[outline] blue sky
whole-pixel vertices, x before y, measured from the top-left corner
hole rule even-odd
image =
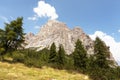
[[[91,35],[95,35],[95,32],[99,31],[107,35],[103,35],[103,37],[106,36],[112,37],[109,39],[112,39],[113,38],[115,43],[120,45],[120,0],[0,0],[0,28],[3,28],[4,26],[4,22],[8,22],[18,17],[23,16],[24,18],[24,29],[26,33],[31,32],[36,33],[39,31],[38,27],[39,27],[46,23],[49,18],[50,20],[50,16],[44,15],[44,12],[42,16],[41,16],[36,13],[40,13],[38,11],[36,12],[33,10],[36,8],[38,9],[42,6],[38,5],[39,2],[43,2],[46,4],[51,5],[48,7],[51,7],[55,9],[55,14],[59,17],[55,18],[60,21],[65,22],[71,29],[75,27],[76,26],[80,26],[86,33]],[[37,19],[36,20],[32,20],[33,17]],[[98,34],[97,32],[96,34]],[[38,17],[35,17],[36,16]]]
[[[58,15],[59,16],[57,20],[64,22],[71,28],[72,28],[75,26],[81,26],[84,31],[89,34],[91,34],[98,30],[105,32],[108,34],[113,36],[118,41],[120,41],[120,34],[118,31],[120,28],[120,0],[84,0],[48,0],[42,0],[44,1],[52,6],[54,6]],[[14,19],[19,16],[23,16],[24,18],[24,26],[25,32],[32,32],[37,33],[38,31],[38,29],[35,29],[34,26],[40,26],[44,24],[47,20],[49,18],[45,18],[43,17],[38,19],[40,20],[34,21],[28,20],[28,17],[30,17],[34,15],[33,8],[37,7],[38,5],[38,1],[40,0],[0,0],[0,16],[2,17],[6,17],[9,21],[12,20],[11,17]],[[0,27],[2,27],[5,25],[2,23],[6,22],[2,19],[0,19]]]

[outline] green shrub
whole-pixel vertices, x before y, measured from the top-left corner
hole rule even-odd
[[[65,59],[65,63],[64,68],[68,70],[72,69],[73,71],[74,67],[74,60],[73,60],[71,55],[69,55],[67,56],[66,54]]]
[[[33,58],[35,59],[31,58],[26,58],[24,62],[25,65],[29,67],[36,67],[41,68],[41,61],[37,61],[37,59]]]
[[[34,66],[35,67],[40,67],[48,63],[49,54],[49,50],[45,48],[46,49],[44,49],[40,51],[36,51],[36,49],[27,49],[14,51],[12,54],[13,61],[16,62],[21,62],[30,67]]]
[[[96,68],[94,67],[89,73],[89,74],[93,80],[119,80],[120,79],[120,75],[118,78],[117,72],[120,72],[115,70],[117,69],[115,68],[106,68],[108,69],[100,68]]]
[[[19,51],[15,51],[15,53],[14,51],[12,55],[13,61],[14,62],[24,62],[25,56],[24,54]]]

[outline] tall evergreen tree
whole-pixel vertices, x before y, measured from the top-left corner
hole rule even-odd
[[[57,56],[57,62],[60,67],[62,67],[64,65],[65,61],[65,51],[63,46],[61,45],[63,44],[59,45],[59,48]]]
[[[56,62],[56,58],[57,52],[56,51],[56,47],[55,43],[52,43],[51,47],[50,48],[50,53],[49,58],[49,62]]]
[[[0,47],[2,50],[2,52],[0,54],[3,55],[7,53],[7,51],[12,50],[14,50],[20,47],[22,46],[20,45],[24,42],[24,38],[23,27],[22,28],[23,22],[22,23],[23,19],[22,17],[18,17],[17,19],[12,21],[9,23],[5,23],[5,28],[3,31],[1,28],[0,33]]]
[[[94,47],[95,59],[95,63],[98,67],[103,68],[109,67],[109,66],[110,58],[109,60],[110,56],[110,52],[109,49],[103,41],[98,37],[97,37],[94,43]]]
[[[76,43],[75,48],[73,53],[74,65],[75,67],[83,69],[86,69],[87,63],[87,58],[88,60],[87,55],[86,49],[85,51],[83,44],[82,46],[82,42],[78,39]]]
[[[23,21],[22,23],[23,19],[22,17],[18,17],[17,19],[12,21],[9,23],[5,23],[5,27],[6,41],[6,50],[9,49],[18,49],[16,48],[21,47],[21,43],[25,42],[24,41],[24,37],[23,28]]]

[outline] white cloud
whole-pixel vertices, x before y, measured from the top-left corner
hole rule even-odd
[[[28,17],[28,20],[33,20],[34,21],[38,19],[37,15],[32,16],[34,17]]]
[[[53,20],[58,18],[58,14],[56,13],[56,9],[54,7],[47,3],[44,2],[46,1],[39,1],[38,4],[38,6],[32,10],[34,11],[36,16],[30,17],[27,19],[31,20],[35,20],[40,17],[40,18],[44,17],[48,17],[49,19]]]
[[[36,29],[40,29],[40,26],[35,26],[34,28]]]
[[[97,36],[103,40],[106,44],[106,45],[110,47],[110,50],[113,55],[113,57],[114,57],[116,61],[120,61],[120,42],[116,42],[114,38],[112,36],[108,35],[105,33],[101,31],[97,31],[93,34],[88,36],[90,36],[94,41]]]
[[[120,29],[118,31],[120,34]]]

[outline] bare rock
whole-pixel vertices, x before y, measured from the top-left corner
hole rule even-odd
[[[34,35],[31,33],[27,34],[25,37],[25,42],[28,44],[24,47],[26,48],[35,47],[39,49],[37,50],[40,50],[46,47],[49,48],[53,42],[56,44],[57,50],[59,46],[61,43],[64,47],[67,54],[71,54],[74,50],[75,42],[78,40],[76,39],[80,39],[83,43],[84,46],[87,51],[88,54],[93,54],[94,50],[93,52],[94,48],[93,47],[93,42],[89,36],[83,32],[83,31],[80,27],[76,27],[73,29],[72,30],[68,28],[66,24],[55,20],[49,20],[46,24],[42,26],[38,34]]]

